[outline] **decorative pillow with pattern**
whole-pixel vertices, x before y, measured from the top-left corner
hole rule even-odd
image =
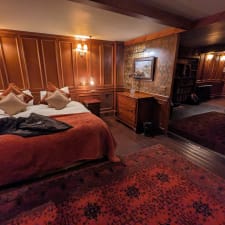
[[[41,91],[40,94],[40,103],[43,104],[47,104],[46,99],[47,98],[49,97],[49,93],[52,93],[56,91],[57,90],[59,91],[68,98],[69,98],[69,101],[71,96],[70,95],[69,88],[67,87],[60,88],[60,89],[55,86],[55,85],[50,82],[48,82],[47,86],[47,90],[45,91]]]
[[[53,92],[57,90],[58,90],[68,98],[70,98],[70,93],[63,90],[65,88],[58,89],[60,88],[58,88],[53,84],[50,82],[48,82],[47,89],[48,91]]]
[[[20,98],[15,95],[14,93],[10,92],[9,94],[2,99],[0,101],[0,109],[4,111],[6,114],[10,115],[10,116],[26,110],[27,104],[23,102]]]
[[[24,92],[17,87],[14,83],[10,83],[8,86],[8,88],[2,92],[1,96],[6,96],[10,93],[14,93],[16,95],[20,95],[20,98],[26,103],[30,102],[33,98],[31,95]]]
[[[47,103],[49,107],[52,107],[58,110],[65,108],[66,106],[70,101],[67,97],[58,90],[57,90],[51,94],[50,95],[49,97],[45,98],[45,100]]]

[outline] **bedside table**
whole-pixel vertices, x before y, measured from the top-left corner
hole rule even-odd
[[[89,99],[82,100],[82,102],[88,110],[89,110],[94,114],[97,116],[100,116],[100,105],[101,101],[97,99],[91,98]]]

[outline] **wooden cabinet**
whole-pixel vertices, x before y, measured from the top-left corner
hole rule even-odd
[[[100,100],[92,98],[87,99],[83,100],[83,103],[87,109],[88,109],[94,114],[97,116],[100,116],[100,102],[101,104]]]
[[[153,116],[153,97],[150,95],[143,93],[138,92],[131,96],[129,92],[118,92],[117,95],[117,118],[122,122],[133,129],[138,133],[144,132],[143,131],[143,123],[146,122],[152,122]]]

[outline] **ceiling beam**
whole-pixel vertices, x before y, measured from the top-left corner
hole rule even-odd
[[[197,28],[209,25],[215,23],[221,22],[224,23],[225,19],[225,11],[219,13],[212,15],[211,15],[207,17],[202,18],[196,21],[192,24],[192,28]]]
[[[157,32],[156,32],[152,34],[145,35],[131,40],[124,42],[125,46],[133,45],[135,44],[144,42],[160,38],[168,36],[174,34],[180,33],[184,31],[183,29],[175,28],[168,28],[161,31]]]
[[[162,9],[157,8],[152,5],[148,4],[144,4],[144,3],[137,0],[68,0],[70,1],[77,2],[91,6],[92,6],[103,9],[134,17],[138,17],[143,16],[152,18],[157,20],[159,23],[173,27],[184,29],[190,29],[193,21],[190,20],[178,15],[170,13]]]

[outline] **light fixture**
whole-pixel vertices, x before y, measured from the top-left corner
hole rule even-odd
[[[95,86],[95,81],[93,77],[91,77],[88,79],[82,78],[80,81],[80,86]]]
[[[221,56],[220,60],[223,61],[225,61],[225,55]]]
[[[214,56],[213,54],[207,54],[207,60],[211,60]]]
[[[88,48],[87,44],[84,44],[78,43],[76,49],[77,53],[78,51],[81,56],[85,55],[86,52],[87,54]]]
[[[95,84],[93,76],[92,78],[91,76],[89,82],[90,86],[94,86]]]
[[[85,43],[84,43],[86,40],[91,38],[91,36],[77,35],[75,35],[75,39],[78,40],[82,41],[81,42],[77,44],[77,46],[75,50],[82,56],[86,54],[88,51],[88,45]]]
[[[87,83],[85,78],[82,78],[80,82],[81,87],[82,86],[86,86]]]

